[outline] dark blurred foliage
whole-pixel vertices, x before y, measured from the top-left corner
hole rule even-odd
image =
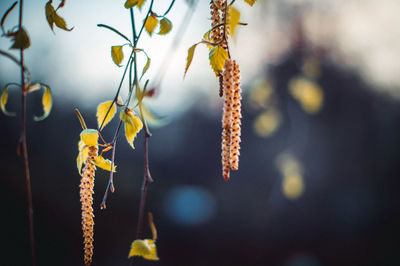
[[[153,212],[159,235],[157,243],[160,262],[148,262],[138,259],[135,265],[282,265],[287,266],[338,265],[400,265],[399,163],[400,153],[400,106],[398,102],[373,92],[355,74],[344,71],[327,60],[321,59],[322,74],[318,81],[324,91],[324,105],[317,115],[306,114],[288,92],[287,85],[290,78],[300,73],[302,54],[292,53],[278,65],[270,67],[266,77],[271,78],[279,97],[283,124],[271,138],[260,138],[254,133],[252,125],[256,114],[244,103],[241,159],[239,171],[233,173],[229,183],[222,180],[220,166],[220,121],[202,107],[194,108],[166,126],[152,130],[154,135],[150,140],[150,166],[155,181],[149,188],[147,211]],[[75,163],[80,127],[73,111],[75,104],[56,97],[53,111],[48,119],[38,124],[28,119],[28,140],[35,214],[38,265],[81,265],[83,261],[82,240],[80,223],[79,178]],[[107,182],[108,174],[99,169],[96,174],[95,197],[95,248],[94,265],[129,265],[127,258],[130,244],[134,239],[143,168],[143,133],[136,140],[136,151],[132,151],[121,135],[117,147],[118,172],[115,179],[116,192],[110,195],[106,211],[100,211],[99,207]],[[22,160],[15,153],[19,135],[19,120],[0,115],[1,175],[0,198],[3,205],[2,218],[1,265],[29,265],[28,221]],[[190,185],[203,188],[215,196],[216,212],[209,221],[198,225],[179,224],[170,219],[165,207],[165,198],[169,191],[182,185]],[[297,156],[305,169],[305,191],[298,200],[287,200],[281,192],[281,178],[275,162],[277,154],[287,150]],[[79,107],[90,126],[95,126],[94,106]],[[32,106],[41,100],[39,95],[28,102],[29,113],[40,113],[40,108]],[[105,131],[106,137],[111,138],[115,121]],[[145,236],[150,237],[150,232],[146,226]]]

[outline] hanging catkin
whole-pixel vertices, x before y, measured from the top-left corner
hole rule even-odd
[[[82,215],[82,226],[84,241],[84,259],[85,265],[89,265],[92,263],[93,249],[94,249],[93,245],[94,237],[93,239],[94,231],[94,217],[92,203],[93,205],[93,194],[95,170],[96,169],[95,165],[93,161],[97,157],[98,153],[98,148],[95,146],[90,146],[89,149],[89,156],[85,163],[85,167],[83,168],[81,176],[80,192],[80,196]]]
[[[223,73],[223,88],[225,96],[222,123],[222,142],[221,146],[222,152],[221,154],[222,158],[222,172],[224,180],[228,180],[230,176],[230,168],[231,146],[231,138],[233,102],[233,67],[232,62],[229,58],[225,61],[225,65]]]
[[[239,166],[239,162],[241,135],[241,117],[242,119],[241,110],[241,97],[240,76],[240,72],[238,64],[233,60],[233,94],[232,117],[232,121],[231,144],[231,151],[230,164],[232,170],[238,170]]]

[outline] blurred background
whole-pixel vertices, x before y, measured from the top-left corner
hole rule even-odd
[[[163,123],[153,127],[149,147],[151,172],[155,182],[150,185],[146,210],[153,213],[159,236],[157,241],[159,262],[137,260],[136,265],[262,265],[305,266],[342,265],[400,265],[400,198],[399,194],[400,122],[400,4],[397,0],[320,0],[260,0],[252,7],[239,0],[233,5],[241,11],[241,21],[249,24],[238,29],[237,37],[231,42],[231,54],[239,63],[242,76],[243,100],[242,141],[239,171],[232,173],[229,183],[222,180],[220,152],[222,101],[218,96],[218,84],[208,64],[208,48],[198,46],[188,75],[183,79],[188,47],[200,40],[209,27],[209,1],[177,1],[167,17],[174,23],[173,31],[166,36],[144,34],[139,43],[139,48],[145,48],[152,60],[146,76],[156,91],[155,98],[145,100],[150,109],[162,119]],[[43,122],[34,122],[32,116],[41,114],[41,92],[28,96],[28,146],[30,159],[38,265],[83,265],[79,189],[80,177],[76,169],[77,145],[81,129],[74,112],[75,107],[80,109],[89,127],[96,127],[95,110],[98,103],[113,98],[123,71],[111,61],[110,46],[125,44],[118,36],[95,25],[105,23],[131,36],[129,12],[123,7],[123,1],[68,1],[59,13],[74,30],[68,33],[57,29],[52,33],[45,18],[44,9],[45,1],[26,1],[24,8],[24,24],[30,35],[32,45],[24,54],[33,80],[51,85],[54,103],[51,115]],[[96,174],[94,202],[95,216],[95,253],[93,265],[129,265],[128,250],[135,237],[143,168],[143,132],[135,141],[136,151],[132,150],[120,134],[116,156],[118,171],[115,177],[116,192],[109,195],[106,211],[99,208],[108,180],[108,173],[99,169]],[[11,89],[7,109],[18,113],[16,119],[0,114],[0,199],[2,203],[1,265],[30,265],[26,194],[22,159],[16,155],[20,126],[20,92]],[[3,56],[0,60],[0,86],[19,81],[19,69]],[[155,1],[154,12],[161,14],[168,8],[169,1]],[[7,29],[17,25],[17,13],[15,9],[4,24]],[[104,131],[104,137],[110,141],[117,125],[116,119]],[[10,46],[9,40],[0,38],[0,49],[7,50]],[[0,9],[3,13],[14,1],[0,1]],[[142,21],[145,11],[136,12],[138,24]],[[150,230],[145,222],[145,237],[151,238]],[[126,82],[121,95],[128,94]],[[138,59],[142,67],[146,61],[144,57]]]

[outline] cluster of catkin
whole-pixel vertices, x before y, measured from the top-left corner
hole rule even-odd
[[[84,241],[84,259],[85,265],[89,265],[92,263],[93,251],[94,247],[93,245],[94,237],[93,239],[94,231],[94,217],[92,203],[93,205],[93,195],[94,181],[95,171],[96,167],[93,161],[97,157],[98,153],[98,148],[95,146],[90,146],[89,149],[89,156],[85,163],[85,167],[83,168],[81,176],[80,192],[80,196],[82,215],[82,226]]]
[[[224,180],[228,180],[230,176],[230,170],[238,170],[239,164],[239,160],[241,136],[241,98],[240,75],[239,67],[235,60],[227,59],[222,74],[222,89],[225,95],[223,111],[222,126],[223,129],[222,134],[222,142],[221,147],[222,151],[221,155],[222,159],[222,172]]]

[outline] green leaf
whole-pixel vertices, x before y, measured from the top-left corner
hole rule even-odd
[[[146,30],[150,36],[152,35],[155,29],[159,22],[157,19],[157,15],[154,13],[147,17],[147,18],[144,26]]]
[[[218,45],[219,46],[216,46],[210,51],[209,56],[210,64],[212,68],[216,75],[217,76],[220,74],[224,66],[226,58],[227,59],[229,58],[228,53],[225,49]]]
[[[187,63],[185,69],[184,76],[185,76],[190,66],[193,59],[194,54],[196,46],[200,43],[197,43],[193,45],[188,49]]]
[[[54,19],[55,24],[57,27],[66,31],[72,31],[74,27],[70,28],[71,29],[67,28],[65,20],[56,13],[53,14],[55,14]]]
[[[13,38],[13,45],[9,48],[14,49],[22,49],[22,50],[26,49],[30,47],[30,39],[27,32],[26,31],[22,26],[16,33],[14,37]]]
[[[141,79],[147,71],[150,65],[151,60],[147,55],[146,53],[147,59],[147,60],[146,64],[143,69],[142,74],[140,78]]]
[[[12,85],[19,86],[19,85],[14,83],[10,83],[6,85],[1,96],[0,101],[0,108],[5,115],[10,116],[15,116],[15,113],[13,112],[9,112],[6,110],[6,106],[8,99],[8,87]]]
[[[124,57],[122,49],[122,46],[112,46],[111,49],[111,53],[112,59],[116,65],[120,67],[122,65],[120,65]]]
[[[126,9],[127,8],[128,9],[138,4],[139,2],[139,0],[127,0],[124,5]]]
[[[160,30],[158,34],[163,35],[164,35],[170,32],[172,28],[172,22],[166,18],[163,18],[160,22]]]
[[[49,87],[45,85],[41,84],[41,86],[45,88],[45,91],[42,98],[42,103],[44,112],[42,116],[34,116],[34,121],[41,121],[48,117],[52,108],[52,100],[51,91]]]
[[[54,31],[53,27],[54,25],[54,17],[55,11],[52,5],[52,1],[50,1],[46,3],[45,8],[45,12],[47,21],[51,29]]]
[[[17,5],[18,1],[14,2],[10,8],[6,10],[6,11],[1,19],[1,20],[0,24],[3,31],[4,32],[3,26],[6,19],[9,14],[14,8]]]
[[[230,29],[230,35],[233,37],[235,34],[238,23],[239,25],[240,19],[240,15],[241,17],[240,11],[232,6],[228,6],[228,25]]]
[[[244,0],[245,2],[251,6],[253,6],[256,1],[257,0]]]
[[[116,104],[111,101],[107,101],[98,105],[97,110],[96,117],[97,115],[97,121],[98,127],[100,131],[112,120],[116,113],[117,109]],[[107,118],[106,116],[107,114]]]
[[[127,109],[125,110],[121,110],[120,117],[120,119],[124,122],[125,130],[125,135],[128,142],[133,149],[134,149],[134,147],[133,142],[138,132],[143,128],[143,124],[139,117],[135,114],[133,110]]]

